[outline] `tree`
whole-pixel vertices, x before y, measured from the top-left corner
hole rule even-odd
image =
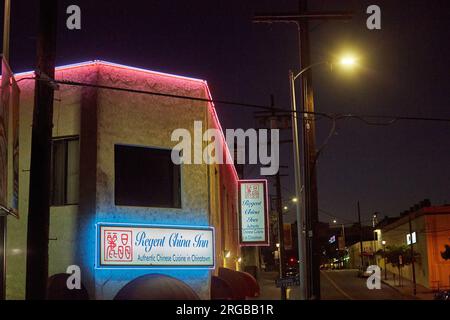
[[[405,245],[400,245],[402,246],[390,246],[386,247],[386,251],[385,255],[386,255],[387,262],[392,264],[392,265],[397,267],[400,266],[412,264],[413,258],[415,262],[419,256],[419,254],[415,252],[413,254],[414,257],[412,257],[410,247]],[[402,265],[400,263],[400,256],[402,261]]]
[[[419,254],[415,251],[412,258],[410,246],[402,245],[400,246],[387,246],[385,250],[380,250],[375,254],[383,256],[386,260],[386,262],[392,264],[392,266],[397,267],[399,270],[405,266],[410,264],[414,261],[415,262],[419,259]],[[401,258],[401,263],[399,262]]]

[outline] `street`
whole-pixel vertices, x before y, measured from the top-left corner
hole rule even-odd
[[[407,298],[401,294],[396,290],[385,284],[381,283],[381,289],[377,290],[369,290],[366,285],[366,278],[361,278],[357,277],[357,270],[348,270],[339,270],[321,271],[321,294],[323,300],[402,300]]]
[[[377,290],[369,290],[366,285],[366,278],[361,278],[357,277],[357,270],[351,269],[346,269],[342,270],[331,270],[321,271],[321,300],[403,300],[411,298],[402,294],[393,288],[383,283],[381,285],[381,289]],[[264,300],[268,299],[272,300],[276,300],[280,299],[280,289],[275,287],[275,280],[278,274],[274,272],[268,272],[262,273],[259,282],[261,289],[261,295],[257,298]],[[295,300],[299,299],[298,287],[293,287],[288,294],[289,299]]]

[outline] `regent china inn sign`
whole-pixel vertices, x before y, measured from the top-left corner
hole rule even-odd
[[[268,227],[268,207],[267,184],[267,180],[241,180],[238,182],[239,190],[239,209],[240,237],[240,244],[243,246],[269,246]]]
[[[210,227],[159,226],[147,225],[107,224],[99,223],[97,227],[97,268],[169,268],[173,267],[180,268],[214,268],[214,230]]]

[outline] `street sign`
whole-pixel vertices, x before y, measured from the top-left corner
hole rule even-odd
[[[409,232],[406,236],[407,245],[415,244],[416,242],[416,232],[412,232],[410,235]]]
[[[331,245],[333,243],[337,240],[336,239],[335,235],[334,235],[330,237],[328,241]]]
[[[298,286],[300,285],[300,281],[299,276],[294,276],[296,277],[288,277],[274,280],[277,288],[284,287],[284,288],[289,287]]]

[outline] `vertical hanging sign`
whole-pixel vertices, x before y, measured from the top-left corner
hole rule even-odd
[[[239,198],[239,232],[240,244],[243,246],[269,246],[268,223],[268,209],[267,180],[241,180],[238,182]]]

